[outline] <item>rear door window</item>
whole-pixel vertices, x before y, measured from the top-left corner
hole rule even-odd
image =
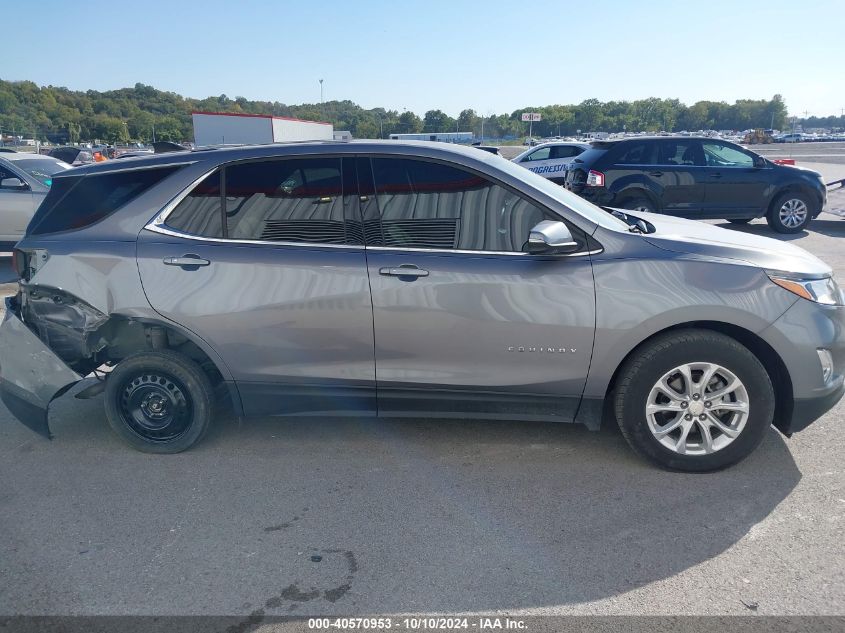
[[[656,164],[657,160],[657,148],[655,143],[643,141],[622,145],[617,151],[619,152],[615,162],[616,164],[625,165],[645,165]]]
[[[210,175],[200,183],[174,208],[165,221],[166,226],[190,235],[237,240],[295,242],[322,244],[362,244],[361,226],[350,226],[345,219],[341,158],[299,158],[293,159],[274,159],[231,164]]]
[[[153,168],[91,174],[83,176],[54,178],[50,191],[38,209],[30,223],[27,234],[39,235],[79,229],[93,224],[108,216],[177,170],[179,166]]]
[[[551,150],[550,158],[555,159],[571,158],[578,155],[583,152],[582,148],[575,146],[553,146]]]
[[[658,164],[665,166],[704,166],[704,158],[699,141],[692,139],[672,139],[668,140],[660,141],[658,145],[659,149]]]
[[[166,222],[167,226],[182,232],[198,236],[219,238],[223,237],[223,224],[220,169],[201,181],[173,210],[168,216]]]
[[[309,158],[305,159],[272,160],[237,164],[226,168],[225,180],[226,192],[225,206],[229,239],[235,239],[340,244],[347,244],[344,211],[340,158]]]

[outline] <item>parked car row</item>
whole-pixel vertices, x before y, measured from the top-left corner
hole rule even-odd
[[[196,445],[209,427],[218,396],[239,415],[433,416],[577,422],[596,430],[608,411],[636,452],[666,468],[690,471],[721,469],[750,454],[773,425],[789,437],[833,407],[845,391],[845,301],[828,265],[792,244],[649,212],[608,211],[515,164],[482,150],[429,143],[371,141],[260,146],[183,152],[85,166],[52,174],[52,186],[14,251],[21,291],[8,301],[0,335],[0,394],[9,411],[28,427],[48,436],[49,402],[89,375],[77,398],[103,393],[106,416],[115,433],[138,450],[170,454]],[[747,177],[773,169],[727,146],[705,146],[701,140],[596,143],[577,157],[571,185],[581,184],[581,172],[608,195],[627,191],[619,182],[642,182],[642,170],[662,171],[664,204],[701,182],[689,169],[738,170]]]

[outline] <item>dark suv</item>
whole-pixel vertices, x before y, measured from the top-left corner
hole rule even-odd
[[[693,219],[720,218],[739,224],[764,216],[774,230],[783,233],[798,233],[820,213],[825,204],[826,190],[820,174],[811,170],[776,164],[733,143],[710,138],[678,137],[640,137],[620,140],[592,142],[591,148],[575,159],[566,175],[565,187],[597,205],[674,215]]]

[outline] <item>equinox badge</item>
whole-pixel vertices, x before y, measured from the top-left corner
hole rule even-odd
[[[577,351],[577,348],[554,347],[532,346],[528,347],[520,346],[511,346],[507,348],[509,352],[524,352],[547,353],[573,353]]]

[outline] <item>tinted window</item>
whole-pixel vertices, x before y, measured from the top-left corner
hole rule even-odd
[[[28,234],[43,234],[82,228],[90,225],[106,217],[178,169],[178,167],[161,168],[93,174],[85,176],[55,179],[49,193],[37,211],[29,225]]]
[[[550,158],[555,159],[568,158],[576,156],[583,152],[583,149],[577,146],[555,146],[551,148],[551,153]]]
[[[548,160],[550,156],[551,147],[546,147],[537,150],[525,157],[524,161],[531,161]]]
[[[242,239],[343,244],[354,240],[347,240],[342,192],[341,163],[340,158],[314,158],[309,159],[274,160],[236,164],[226,168],[226,213],[229,239]]]
[[[704,160],[700,144],[697,140],[683,139],[661,140],[658,145],[659,151],[658,164],[670,166],[674,165],[681,166],[700,166],[704,165]]]
[[[618,154],[615,162],[618,164],[633,165],[656,164],[656,144],[648,142],[633,142],[635,143],[625,144],[618,148]]]
[[[702,145],[707,166],[722,167],[753,167],[753,157],[729,145],[714,141],[703,141]]]
[[[520,252],[527,239],[531,228],[544,219],[557,219],[509,190],[472,173],[438,163],[404,159],[375,158],[372,163],[380,218],[378,230],[367,226],[367,237],[377,245],[399,247]]]
[[[166,223],[171,228],[190,234],[208,237],[223,237],[222,204],[220,182],[220,172],[216,171],[201,182],[180,202],[168,216]]]

